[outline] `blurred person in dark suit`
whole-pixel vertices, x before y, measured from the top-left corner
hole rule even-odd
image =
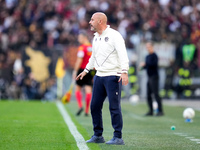
[[[158,105],[158,111],[156,115],[157,116],[162,116],[164,115],[162,105],[162,101],[160,97],[158,92],[159,86],[159,81],[158,64],[158,57],[156,53],[155,54],[153,44],[152,42],[148,42],[146,43],[146,47],[147,49],[149,54],[146,57],[145,62],[142,62],[140,65],[140,66],[142,69],[146,69],[148,77],[147,88],[147,102],[149,109],[149,111],[144,115],[149,116],[153,116],[153,103],[152,94],[153,94],[155,98]]]

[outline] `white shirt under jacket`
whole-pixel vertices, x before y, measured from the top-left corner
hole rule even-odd
[[[110,76],[114,75],[117,76],[121,76],[121,73],[127,73],[127,72],[129,68],[129,62],[126,50],[125,43],[123,38],[119,32],[113,29],[108,25],[101,35],[99,35],[96,31],[92,44],[92,54],[86,67],[84,71],[88,72],[90,70],[94,68],[97,70],[96,75],[99,76]]]

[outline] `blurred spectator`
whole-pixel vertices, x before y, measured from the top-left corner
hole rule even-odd
[[[17,99],[21,98],[20,95],[21,97],[21,92],[20,88],[15,81],[12,81],[10,85],[7,90],[8,94],[8,99]]]
[[[44,97],[42,98],[43,100],[54,101],[57,97],[57,91],[56,78],[55,77],[51,77],[47,82],[47,88],[45,94],[44,92]]]
[[[175,1],[173,0],[161,0],[157,1],[153,0],[137,0],[133,1],[129,0],[105,1],[106,0],[97,1],[93,0],[81,1],[77,1],[77,3],[72,3],[68,0],[46,0],[42,1],[37,0],[31,1],[5,0],[7,1],[0,1],[1,6],[0,17],[0,31],[6,32],[9,37],[9,43],[16,44],[20,43],[27,44],[30,38],[34,38],[35,31],[41,32],[40,37],[43,39],[40,44],[46,44],[50,47],[52,47],[60,42],[63,44],[63,38],[70,40],[70,43],[75,43],[78,31],[81,29],[87,28],[89,19],[94,12],[99,11],[105,12],[108,16],[109,23],[120,31],[127,43],[130,43],[130,38],[136,31],[142,31],[141,41],[146,39],[144,38],[152,38],[150,40],[155,40],[159,41],[166,40],[173,41],[177,39],[177,32],[181,32],[184,39],[187,34],[182,33],[191,32],[192,27],[197,23],[200,18],[199,11],[200,13],[200,3],[196,0]],[[4,43],[4,48],[7,42],[8,43],[4,34],[3,35],[0,40]],[[20,37],[24,38],[23,43],[19,38],[15,38],[20,36]],[[144,36],[148,33],[154,34],[151,36]],[[69,45],[69,42],[65,43]]]
[[[21,53],[18,52],[16,55],[16,57],[13,67],[14,78],[12,83],[11,85],[11,89],[13,92],[14,98],[13,96],[12,98],[16,99],[23,98],[22,88],[24,79],[25,77],[24,70],[22,64]],[[16,93],[15,95],[14,93],[15,91]],[[16,89],[16,91],[13,90]]]
[[[12,81],[12,77],[13,77],[11,65],[7,64],[8,59],[7,58],[7,54],[5,52],[1,52],[0,50],[0,99],[7,99],[8,97],[8,89],[9,85]]]
[[[39,90],[40,90],[40,85],[36,80],[35,81],[33,76],[32,74],[28,74],[30,75],[28,76],[24,79],[23,85],[24,83],[23,88],[23,93],[25,97],[25,99],[32,100],[40,99],[42,98],[41,94]]]
[[[47,48],[51,50],[55,47],[59,47],[65,49],[69,46],[74,45],[78,45],[77,38],[79,31],[83,29],[87,30],[91,39],[92,34],[88,27],[88,23],[92,14],[97,11],[102,11],[107,14],[109,23],[113,28],[118,30],[123,36],[125,40],[128,49],[134,51],[136,46],[147,40],[152,40],[158,42],[166,41],[177,43],[177,55],[177,61],[181,55],[182,57],[182,49],[185,44],[185,40],[191,40],[190,44],[194,44],[196,48],[195,55],[195,63],[196,67],[200,68],[200,2],[197,0],[125,0],[108,0],[110,1],[102,0],[87,0],[83,1],[79,0],[74,1],[66,0],[42,0],[44,1],[34,0],[30,1],[26,0],[0,0],[0,51],[5,53],[5,57],[10,57],[10,47],[12,47],[12,51],[18,51],[22,52],[24,47],[28,45],[35,48]],[[4,68],[10,68],[12,70],[13,61],[8,58],[8,62],[0,63],[0,70],[5,69],[11,81],[12,76],[8,69]],[[15,76],[14,75],[17,86],[19,84]],[[11,83],[16,84],[14,82],[8,81]],[[182,58],[180,58],[180,62],[182,62]],[[19,62],[17,59],[15,63]]]

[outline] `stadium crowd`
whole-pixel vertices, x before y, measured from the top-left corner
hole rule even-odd
[[[184,65],[182,55],[182,47],[186,44],[193,44],[195,47],[194,59],[191,60],[191,67],[194,69],[200,69],[200,4],[199,0],[83,0],[41,0],[0,0],[0,89],[1,93],[0,96],[1,100],[5,98],[14,99],[22,98],[27,99],[44,99],[46,91],[41,92],[38,87],[40,84],[34,80],[34,77],[30,74],[25,74],[23,70],[22,55],[24,47],[28,45],[34,48],[45,48],[51,51],[55,49],[56,46],[61,45],[64,47],[68,47],[72,45],[78,45],[77,36],[80,30],[86,30],[92,37],[92,33],[89,29],[88,24],[91,16],[94,12],[101,11],[105,13],[108,17],[109,24],[121,33],[125,40],[127,48],[133,51],[137,45],[148,40],[159,42],[165,41],[175,43],[176,47],[176,64],[180,67]],[[49,84],[53,86],[55,83],[54,77],[49,79]]]

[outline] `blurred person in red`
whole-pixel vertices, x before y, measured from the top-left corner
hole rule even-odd
[[[72,76],[73,78],[74,81],[76,77],[76,76],[82,72],[85,68],[87,64],[92,53],[92,46],[85,31],[81,31],[78,36],[78,42],[81,44],[78,49],[77,58],[73,72]],[[75,94],[77,101],[79,109],[76,115],[79,116],[83,111],[84,110],[82,102],[82,91],[81,91],[84,85],[85,93],[85,101],[86,105],[85,112],[85,116],[88,116],[90,103],[92,94],[92,81],[93,77],[90,71],[83,80],[78,80],[76,81]]]

